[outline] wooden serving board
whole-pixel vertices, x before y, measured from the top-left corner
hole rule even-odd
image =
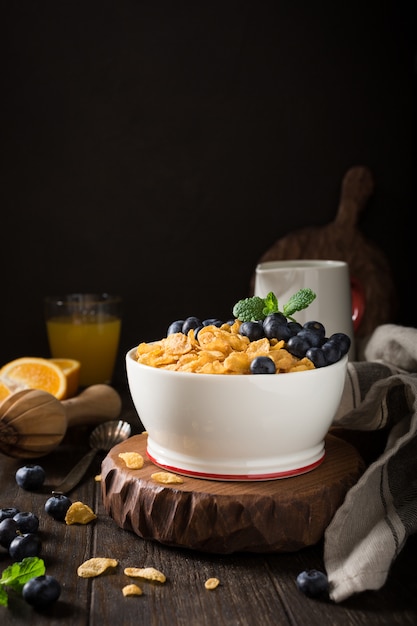
[[[308,473],[299,476],[272,481],[224,482],[185,477],[182,484],[163,485],[151,479],[151,474],[161,470],[149,460],[146,454],[147,434],[141,434],[130,438],[112,449],[103,460],[101,474],[103,503],[107,512],[121,528],[134,532],[141,538],[172,546],[222,554],[237,552],[291,552],[316,543],[321,539],[327,526],[343,500],[348,489],[356,483],[364,469],[362,458],[353,446],[340,438],[330,435],[326,439],[326,455],[320,466]],[[146,459],[141,470],[128,469],[118,453],[132,451],[140,453]]]

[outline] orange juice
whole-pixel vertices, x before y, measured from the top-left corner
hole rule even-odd
[[[72,358],[81,362],[79,384],[83,387],[99,383],[111,382],[118,348],[121,326],[121,320],[113,316],[100,316],[94,321],[83,318],[74,319],[71,315],[47,319],[46,323],[49,343],[51,353],[53,358]]]

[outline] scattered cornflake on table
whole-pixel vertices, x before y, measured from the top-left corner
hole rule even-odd
[[[151,473],[151,478],[155,481],[164,484],[180,484],[184,482],[181,477],[169,472],[157,472],[152,474]]]
[[[80,501],[75,501],[77,502],[72,503],[67,511],[65,518],[66,525],[77,524],[87,524],[97,518],[97,516],[89,506],[85,504]]]
[[[118,565],[118,561],[116,559],[104,557],[95,557],[87,560],[78,567],[77,572],[78,576],[84,578],[95,577],[100,575],[110,568],[114,568]]]
[[[130,596],[139,596],[143,594],[142,590],[138,585],[134,584],[130,584],[123,587],[122,592],[125,597]]]
[[[207,579],[205,583],[205,588],[209,590],[215,589],[219,584],[220,582],[218,578],[213,577],[208,579]]]
[[[102,479],[101,474],[96,474],[98,475],[95,475],[94,479],[96,482],[100,482]]]
[[[124,452],[117,455],[125,462],[126,466],[130,469],[141,469],[144,464],[144,460],[141,454],[134,452]]]
[[[165,583],[166,577],[163,573],[156,569],[152,567],[138,568],[133,567],[129,567],[124,569],[124,574],[130,577],[139,578],[150,580],[157,581],[161,583]]]

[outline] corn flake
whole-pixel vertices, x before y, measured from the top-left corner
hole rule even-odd
[[[86,561],[79,566],[77,570],[78,577],[86,578],[95,577],[100,575],[110,568],[114,568],[118,565],[118,561],[116,559],[103,557],[95,557]]]
[[[144,464],[144,460],[141,454],[132,451],[130,452],[118,453],[118,457],[122,459],[127,467],[130,469],[141,469]]]
[[[220,582],[218,578],[213,577],[206,580],[204,585],[206,589],[210,590],[214,589],[218,586]]]
[[[124,569],[124,574],[130,577],[138,578],[142,578],[148,580],[156,581],[162,583],[166,583],[166,576],[160,571],[153,567],[138,568],[136,567],[128,567]]]
[[[97,516],[89,506],[85,504],[80,501],[77,501],[72,503],[68,509],[65,517],[65,521],[67,525],[78,524],[87,524],[97,518]]]
[[[125,585],[122,589],[123,596],[127,597],[128,596],[139,596],[143,594],[142,590],[138,585],[134,584]]]
[[[182,478],[181,477],[169,472],[158,472],[151,474],[151,478],[157,482],[164,484],[180,484],[184,482]]]

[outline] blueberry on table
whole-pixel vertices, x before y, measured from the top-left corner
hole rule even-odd
[[[68,497],[63,494],[58,493],[51,496],[46,502],[44,507],[46,512],[47,513],[56,520],[60,521],[64,521],[67,512],[72,503],[72,502]]]
[[[5,548],[8,549],[12,541],[18,534],[19,530],[17,522],[12,518],[6,518],[0,522],[0,545]]]
[[[39,525],[39,518],[32,512],[18,512],[13,518],[17,524],[20,532],[23,533],[34,533],[38,531]]]
[[[10,557],[17,561],[21,561],[27,557],[39,556],[41,549],[41,541],[38,535],[34,533],[27,533],[25,534],[17,535],[11,542],[8,549]]]
[[[61,587],[58,581],[54,577],[47,575],[41,575],[32,578],[24,584],[22,591],[22,596],[26,602],[36,608],[41,609],[46,608],[56,602],[61,593]]]
[[[6,508],[0,508],[0,522],[7,518],[13,518],[19,511],[19,509],[15,507],[10,507]]]
[[[32,464],[28,464],[18,469],[15,476],[17,484],[22,488],[29,491],[33,491],[37,490],[41,488],[45,480],[45,472],[43,468],[39,465]]]
[[[315,569],[302,571],[297,577],[296,583],[299,590],[309,597],[318,597],[328,593],[329,584],[328,583],[328,579],[325,573]]]

